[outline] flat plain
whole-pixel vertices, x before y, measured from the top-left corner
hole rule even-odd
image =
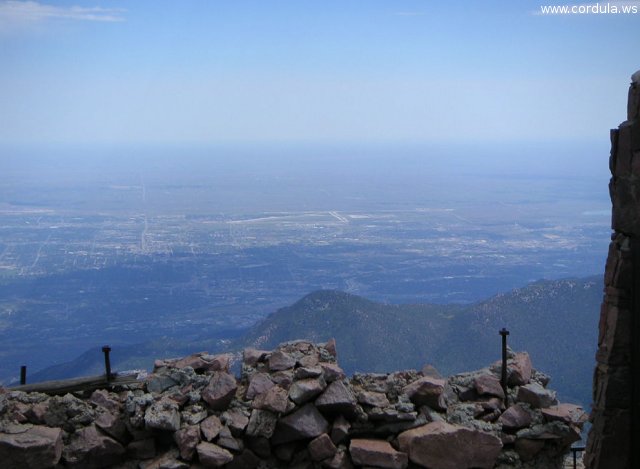
[[[133,159],[119,153],[89,160],[77,152],[58,156],[2,160],[0,211],[0,382],[12,381],[23,363],[33,371],[73,358],[93,346],[141,343],[152,339],[194,341],[205,336],[223,341],[242,332],[270,313],[317,289],[337,289],[387,303],[470,303],[536,280],[583,276],[602,272],[609,232],[606,177],[586,175],[559,176],[552,171],[535,173],[461,164],[465,159],[431,160],[415,150],[394,159],[374,154],[372,158],[335,156],[294,159],[291,151],[266,158],[260,152],[228,158],[200,155],[179,159],[156,153]]]

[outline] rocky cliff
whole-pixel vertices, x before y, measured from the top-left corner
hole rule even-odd
[[[500,364],[494,364],[478,371],[442,378],[429,366],[420,372],[411,370],[382,374],[356,374],[348,379],[336,361],[335,340],[324,344],[297,341],[284,343],[272,351],[244,349],[240,378],[229,372],[234,356],[201,353],[180,359],[157,361],[153,373],[128,386],[59,396],[0,389],[0,460],[3,468],[179,468],[344,468],[359,467],[401,469],[409,467],[437,469],[494,468],[560,468],[570,444],[578,439],[586,416],[579,406],[558,403],[554,392],[546,388],[550,377],[533,369],[528,353],[509,353],[507,396],[500,384]]]
[[[628,96],[627,118],[618,128],[611,131],[611,145],[610,168],[611,172],[610,193],[612,204],[612,225],[613,233],[605,269],[605,294],[600,316],[598,346],[593,389],[593,409],[591,417],[593,424],[589,437],[585,462],[590,469],[630,469],[640,467],[640,457],[636,449],[640,433],[640,382],[637,377],[640,364],[640,242],[640,100],[640,71],[633,74]]]

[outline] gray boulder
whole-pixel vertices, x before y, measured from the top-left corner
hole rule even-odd
[[[169,399],[163,399],[154,403],[145,410],[144,421],[147,428],[152,429],[176,432],[180,427],[180,415],[177,403]]]

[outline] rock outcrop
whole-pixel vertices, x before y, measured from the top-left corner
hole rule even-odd
[[[609,164],[612,176],[609,187],[612,204],[612,236],[605,268],[604,282],[605,294],[601,309],[596,367],[594,372],[592,426],[589,436],[584,464],[591,469],[632,469],[640,466],[640,458],[636,447],[640,432],[638,425],[640,418],[640,381],[636,378],[640,364],[640,290],[638,283],[640,276],[640,168],[640,71],[633,74],[628,96],[627,118],[618,128],[611,131],[611,153]]]
[[[442,378],[412,370],[381,374],[359,373],[347,379],[335,360],[335,343],[320,344],[299,341],[285,343],[273,351],[245,350],[241,376],[237,379],[229,371],[231,357],[200,354],[180,359],[157,361],[153,373],[137,384],[117,389],[96,391],[88,395],[50,397],[44,394],[0,390],[0,460],[6,468],[82,467],[153,468],[225,467],[232,468],[318,468],[341,469],[356,467],[403,469],[411,467],[436,469],[507,468],[559,468],[570,444],[578,439],[586,416],[578,406],[556,403],[555,394],[546,388],[548,377],[532,368],[528,354],[511,354],[509,361],[510,379],[506,397],[499,383],[500,366],[496,364],[478,371]]]

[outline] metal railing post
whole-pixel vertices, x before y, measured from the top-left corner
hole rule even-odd
[[[505,407],[508,407],[508,398],[507,375],[507,336],[509,335],[509,331],[505,328],[503,328],[498,332],[502,337],[502,358],[501,381],[501,385],[503,389],[505,397],[504,399]]]
[[[573,469],[577,469],[577,453],[585,451],[585,446],[573,446],[570,448],[573,456]]]
[[[104,354],[105,366],[105,372],[107,381],[109,381],[112,379],[111,368],[110,359],[109,354],[111,350],[110,346],[106,345],[102,347],[102,350]]]

